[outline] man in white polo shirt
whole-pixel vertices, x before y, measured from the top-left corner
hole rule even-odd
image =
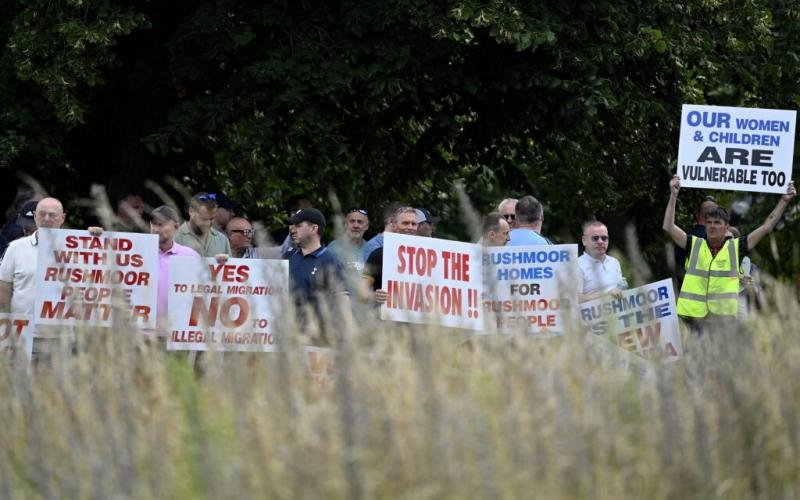
[[[0,264],[0,312],[9,312],[17,314],[32,314],[35,300],[36,285],[35,281],[38,250],[39,228],[50,228],[59,229],[64,222],[65,216],[61,202],[54,198],[45,198],[38,202],[34,215],[34,219],[37,229],[33,234],[11,242]]]
[[[621,297],[622,291],[627,285],[623,277],[619,260],[607,254],[609,242],[608,228],[601,222],[595,220],[587,222],[583,226],[582,242],[585,248],[584,252],[578,259],[578,265],[580,272],[578,277],[580,281],[579,292],[579,298],[581,302],[595,299],[607,294],[616,297]]]

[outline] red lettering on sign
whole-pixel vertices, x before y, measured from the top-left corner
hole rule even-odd
[[[446,251],[442,251],[442,255],[444,262],[444,275],[445,279],[449,279],[461,281],[469,281],[469,254]]]
[[[249,278],[249,266],[245,265],[235,266],[237,265],[223,264],[211,264],[209,267],[214,281],[219,281],[221,275],[221,281],[228,282],[246,282]]]
[[[431,249],[426,249],[403,245],[398,246],[398,256],[399,262],[397,268],[397,272],[401,274],[415,274],[421,276],[431,276],[433,268],[436,266],[437,262],[436,252]]]

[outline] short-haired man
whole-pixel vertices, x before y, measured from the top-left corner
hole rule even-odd
[[[213,222],[213,228],[222,233],[225,233],[228,222],[235,216],[235,212],[238,208],[237,204],[221,192],[215,193],[217,205],[217,210],[216,210]]]
[[[368,211],[363,208],[354,207],[347,210],[345,217],[345,230],[343,235],[332,242],[328,245],[328,249],[341,261],[350,275],[356,279],[360,279],[361,274],[363,270],[365,259],[363,255],[363,250],[365,243],[363,236],[369,227],[369,222]]]
[[[0,312],[9,312],[17,314],[33,314],[36,292],[36,284],[35,280],[37,263],[39,235],[38,229],[43,228],[60,229],[65,220],[65,214],[61,202],[54,198],[45,198],[37,203],[34,215],[34,219],[37,230],[28,236],[15,240],[10,243],[0,264]]]
[[[518,201],[516,198],[506,198],[499,203],[497,209],[500,214],[508,223],[512,231],[518,227],[516,219],[516,205]]]
[[[305,313],[305,308],[310,307],[316,317],[324,342],[331,339],[326,339],[323,306],[335,307],[334,314],[349,314],[349,300],[343,268],[338,259],[321,242],[321,235],[326,223],[324,216],[319,210],[305,207],[288,219],[290,235],[297,248],[289,257],[289,276],[290,286],[300,317],[301,328],[307,326],[310,319]]]
[[[729,221],[728,213],[722,207],[715,207],[705,211],[706,239],[688,235],[675,224],[675,208],[681,180],[676,174],[670,181],[670,196],[665,211],[662,227],[670,236],[675,244],[685,249],[689,256],[685,276],[677,302],[678,315],[703,329],[695,322],[720,318],[734,318],[738,316],[740,280],[739,269],[742,258],[768,234],[773,230],[791,200],[797,194],[793,181],[789,181],[786,194],[782,195],[776,206],[761,225],[750,233],[739,238],[725,239]]]
[[[377,249],[383,246],[383,242],[384,232],[392,232],[395,221],[395,214],[402,205],[397,202],[390,202],[384,209],[383,216],[384,224],[384,228],[382,232],[376,235],[366,243],[362,251],[365,261]]]
[[[9,312],[13,314],[35,314],[34,309],[37,285],[35,281],[38,257],[38,247],[41,229],[60,229],[65,221],[65,214],[61,202],[54,198],[44,198],[37,203],[34,215],[36,230],[31,234],[13,241],[8,247],[0,265],[0,312]],[[61,350],[61,339],[72,337],[72,329],[59,326],[37,326],[34,332],[32,362],[46,362],[51,354]],[[88,227],[89,232],[93,235],[100,235],[104,229],[98,227]]]
[[[432,216],[428,210],[423,208],[416,208],[415,212],[417,220],[417,235],[425,237],[432,237],[439,219]]]
[[[505,246],[510,238],[509,234],[510,226],[506,219],[498,212],[492,212],[483,218],[482,227],[482,236],[481,243],[485,246],[490,247]]]
[[[553,243],[540,234],[544,217],[542,204],[537,199],[530,195],[526,195],[518,200],[515,207],[515,212],[517,228],[510,231],[510,240],[507,245],[511,246],[546,245]]]
[[[150,224],[150,233],[158,236],[159,254],[158,252],[159,266],[157,284],[157,304],[156,308],[157,318],[157,331],[163,335],[168,331],[168,321],[169,269],[170,259],[175,256],[188,256],[201,257],[193,248],[175,243],[174,238],[181,222],[177,211],[165,204],[152,210]]]
[[[707,210],[718,206],[714,198],[710,196],[705,196],[697,207],[695,213],[694,224],[688,234],[702,238],[706,238],[705,219],[705,214]],[[679,287],[682,283],[685,273],[685,263],[687,255],[684,249],[675,245],[674,249],[676,272]]]
[[[284,226],[279,229],[270,233],[270,237],[274,243],[280,246],[280,255],[286,255],[295,248],[290,235],[288,226]],[[307,194],[302,193],[290,196],[285,205],[285,209],[286,217],[291,217],[299,210],[303,208],[312,208],[313,204],[310,198]]]
[[[224,254],[230,255],[231,251],[230,244],[226,236],[212,227],[217,208],[216,195],[207,193],[199,193],[190,199],[189,210],[189,220],[183,223],[178,229],[174,237],[174,241],[182,245],[190,247],[203,257],[217,257]]]
[[[233,217],[227,222],[226,231],[231,247],[232,257],[237,258],[260,258],[258,249],[252,246],[252,240],[255,233],[252,224],[246,218],[240,217]]]
[[[143,223],[142,216],[144,212],[144,202],[141,195],[134,193],[129,193],[120,198],[117,202],[115,221],[112,226],[112,230],[122,232],[142,232],[142,225]]]
[[[626,288],[626,284],[623,279],[620,263],[617,259],[607,254],[609,243],[609,235],[607,227],[601,222],[595,220],[584,223],[582,233],[582,241],[585,251],[578,259],[579,275],[579,300],[583,302],[601,297],[607,294],[618,298],[622,296],[622,290]]]
[[[388,296],[386,291],[381,289],[382,285],[383,251],[383,245],[372,252],[367,259],[365,264],[363,273],[360,294],[361,298],[366,302],[372,299],[375,303],[381,304],[385,302]],[[394,221],[390,232],[409,235],[417,235],[417,223],[416,210],[412,207],[401,207],[397,209],[392,217]]]

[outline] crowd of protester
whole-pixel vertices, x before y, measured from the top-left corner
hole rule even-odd
[[[387,293],[381,289],[384,235],[389,232],[435,238],[438,219],[428,209],[388,201],[379,220],[361,206],[344,210],[342,234],[326,245],[325,237],[328,220],[306,194],[290,197],[283,226],[269,234],[257,235],[255,226],[239,205],[220,192],[193,195],[186,206],[186,218],[174,207],[163,205],[148,210],[141,195],[130,192],[119,198],[108,230],[157,234],[159,250],[158,307],[159,329],[165,329],[169,264],[171,256],[190,255],[227,259],[287,258],[291,291],[297,306],[319,312],[321,301],[340,303],[341,310],[350,310],[350,300],[376,306],[386,301]],[[711,198],[704,198],[695,214],[694,226],[686,233],[674,223],[675,205],[681,182],[676,175],[670,182],[670,195],[664,216],[663,228],[674,242],[679,284],[678,313],[693,326],[721,317],[741,317],[756,301],[759,288],[757,268],[746,254],[774,228],[796,191],[792,182],[764,223],[749,234],[741,235],[729,223],[728,213]],[[35,281],[38,228],[61,228],[67,216],[60,201],[22,187],[7,211],[5,224],[0,234],[0,312],[32,314],[36,287]],[[542,234],[546,215],[542,203],[531,195],[500,200],[496,210],[483,217],[478,244],[488,247],[504,246],[553,245],[553,241]],[[628,285],[619,260],[608,254],[610,238],[607,226],[602,221],[591,220],[582,225],[581,240],[584,251],[578,260],[580,301],[607,296],[620,297]],[[372,224],[380,231],[369,239],[365,238]],[[96,233],[103,229],[89,228]]]

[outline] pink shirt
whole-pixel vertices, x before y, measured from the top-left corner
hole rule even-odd
[[[171,256],[194,256],[199,258],[200,256],[196,251],[189,247],[173,242],[173,246],[164,252],[159,249],[159,265],[157,299],[157,331],[164,333],[168,331],[168,309],[169,261]]]

